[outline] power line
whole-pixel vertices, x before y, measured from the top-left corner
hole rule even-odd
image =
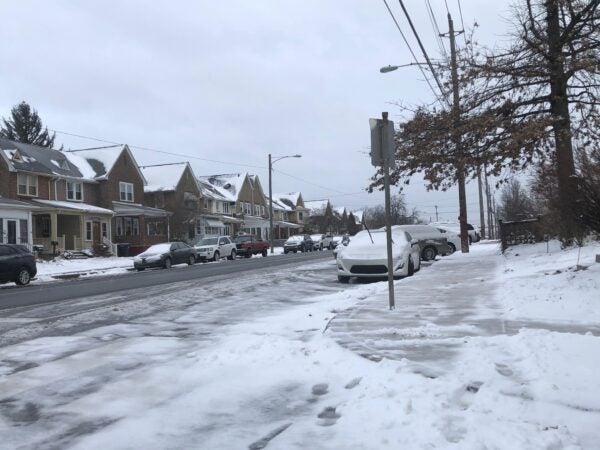
[[[400,33],[414,60],[419,68],[419,69],[423,75],[425,80],[429,86],[436,99],[441,103],[444,103],[439,99],[439,95],[436,92],[428,78],[423,68],[419,65],[418,60],[399,24],[389,6],[387,0],[383,0],[384,3],[398,30]],[[442,91],[442,97],[443,95],[443,89]]]
[[[430,69],[438,86],[443,97],[447,100],[447,96],[445,91],[441,83],[425,49],[415,27],[407,10],[404,5],[403,0],[399,0],[399,3],[406,17],[416,39]]]
[[[446,62],[448,62],[449,58],[445,47],[440,35],[440,30],[434,13],[430,3],[430,0],[426,0],[426,4],[429,18],[433,28],[435,38],[438,44],[438,46],[443,57],[445,58]]]
[[[461,5],[461,1],[459,0],[457,0],[459,11],[460,18],[461,20],[461,24],[463,31],[463,37],[465,45],[466,48],[467,44],[465,29],[463,18],[462,10]]]

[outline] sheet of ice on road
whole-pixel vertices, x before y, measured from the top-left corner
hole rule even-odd
[[[334,260],[266,277],[262,273],[236,279],[236,283],[251,287],[247,292],[218,295],[231,281],[210,286],[186,287],[176,296],[198,297],[197,303],[178,308],[176,301],[148,296],[147,302],[165,301],[170,307],[116,325],[91,329],[73,336],[57,336],[28,340],[0,349],[4,370],[0,375],[0,445],[9,448],[227,449],[236,448],[302,449],[495,448],[503,449],[594,448],[599,443],[600,393],[598,338],[599,265],[589,265],[593,249],[580,260],[587,270],[573,271],[577,251],[547,255],[541,246],[533,262],[513,255],[501,256],[495,245],[474,245],[469,256],[458,253],[421,270],[420,274],[396,282],[397,310],[388,312],[386,282],[341,286],[335,283]],[[439,360],[413,361],[406,343],[421,349],[442,344],[449,339],[457,350]],[[349,341],[356,338],[374,354],[389,352],[383,359],[369,359],[350,349]],[[414,314],[410,328],[390,322],[390,318]],[[367,341],[353,325],[354,321],[371,322]],[[563,307],[569,310],[568,322],[560,318],[557,296],[562,296]],[[434,284],[435,277],[451,275],[452,282]],[[457,294],[464,295],[455,312],[450,307]],[[481,328],[487,319],[507,326]],[[524,298],[506,298],[519,292],[529,300],[520,311]],[[552,277],[564,277],[563,284],[547,282]],[[499,286],[512,286],[510,290],[494,290]],[[486,267],[485,276],[475,268]],[[545,311],[550,301],[553,313]],[[518,282],[527,287],[517,291]]]

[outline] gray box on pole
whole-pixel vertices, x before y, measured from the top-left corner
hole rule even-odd
[[[395,148],[394,133],[394,125],[393,121],[369,118],[369,123],[371,131],[371,161],[373,166],[384,166],[384,160],[387,159],[390,163],[393,159]]]

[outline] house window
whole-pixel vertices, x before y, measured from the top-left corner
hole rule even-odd
[[[256,216],[260,216],[261,214],[261,209],[260,205],[254,205],[254,215]]]
[[[204,198],[203,202],[204,208],[204,209],[208,209],[209,207],[209,202],[207,198]]]
[[[71,181],[67,181],[66,185],[67,187],[67,200],[82,201],[83,199],[83,190],[82,183]]]
[[[86,221],[85,224],[85,240],[88,241],[92,241],[93,236],[92,229],[92,222],[90,221]]]
[[[266,215],[265,206],[261,206],[261,213],[263,216]]]
[[[298,217],[299,221],[303,221],[303,214],[302,212],[298,212]]]
[[[42,216],[41,219],[40,227],[41,237],[45,238],[49,238],[50,236],[50,232],[51,222],[50,217],[46,216]]]
[[[37,196],[38,194],[38,180],[37,176],[32,175],[18,174],[18,195]]]
[[[243,202],[242,205],[243,209],[243,213],[246,214],[251,214],[251,204],[247,202]]]
[[[116,236],[139,236],[139,219],[136,217],[117,217],[116,220]]]
[[[108,238],[108,234],[107,229],[108,229],[107,224],[106,222],[102,222],[101,225],[101,234],[103,238]]]
[[[164,235],[163,228],[163,224],[164,225],[162,221],[154,221],[150,222],[147,222],[146,227],[147,225],[147,235],[149,236],[153,236]]]
[[[228,202],[223,202],[223,213],[227,213],[227,215],[230,211],[230,206]]]
[[[19,223],[20,231],[20,243],[23,244],[27,244],[28,242],[28,234],[29,236],[28,229],[28,221],[23,219],[20,219]]]
[[[216,212],[218,213],[222,212],[222,208],[223,202],[219,202],[221,201],[217,202],[216,203]]]
[[[133,202],[134,200],[134,188],[132,183],[123,182],[119,182],[120,200],[122,201]]]
[[[123,222],[123,218],[121,217],[117,217],[115,221],[116,223],[116,235],[119,236],[123,236],[123,229],[124,231]]]

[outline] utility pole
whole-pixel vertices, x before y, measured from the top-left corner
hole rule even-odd
[[[439,221],[438,214],[438,207],[439,206],[435,205],[435,209],[436,221],[437,222]]]
[[[269,184],[269,233],[270,253],[272,254],[274,253],[273,230],[273,210],[272,187],[272,157],[270,153],[268,155]]]
[[[488,164],[484,163],[484,175],[485,189],[486,197],[487,217],[487,221],[488,239],[494,239],[495,237],[493,232],[492,219],[492,214],[491,201],[490,190],[487,173],[487,165]]]
[[[452,107],[453,125],[452,135],[456,150],[456,162],[457,178],[459,193],[459,217],[461,241],[461,250],[464,254],[469,252],[469,247],[467,223],[467,216],[466,193],[465,182],[464,159],[462,144],[462,139],[460,133],[460,113],[459,94],[458,71],[457,67],[455,33],[452,19],[450,13],[448,13],[449,34],[451,54],[451,74],[453,90],[453,103]]]
[[[394,281],[393,277],[394,265],[393,267],[392,248],[391,221],[390,208],[390,180],[389,169],[393,155],[393,152],[387,152],[383,158],[385,202],[386,226],[386,236],[388,281],[389,303],[389,309],[391,310],[395,309]],[[388,112],[382,112],[382,119],[381,148],[383,149],[385,145],[384,141],[385,137],[383,132],[388,126]]]
[[[481,174],[481,167],[478,161],[477,171],[478,187],[479,204],[480,220],[480,227],[481,235],[482,239],[485,239],[485,233],[486,229],[485,224],[485,215],[483,199],[482,179]]]

